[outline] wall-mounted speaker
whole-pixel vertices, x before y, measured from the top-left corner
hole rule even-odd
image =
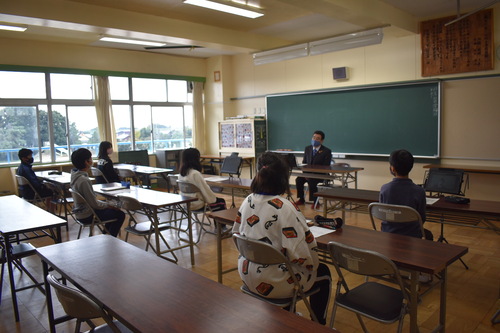
[[[336,68],[332,68],[333,76],[334,79],[337,80],[346,80],[349,78],[348,75],[348,68],[346,67],[340,67]]]

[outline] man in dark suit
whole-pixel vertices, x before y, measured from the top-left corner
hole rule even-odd
[[[323,143],[325,136],[324,132],[318,130],[314,132],[311,142],[311,145],[305,147],[304,155],[302,163],[309,165],[323,165],[327,166],[331,164],[332,157],[330,149],[323,145]],[[317,192],[317,184],[323,181],[322,179],[312,178],[297,177],[295,182],[296,182],[297,195],[298,199],[295,204],[302,205],[305,203],[304,196],[304,184],[307,182],[309,186],[309,200],[314,202],[315,198],[313,194]]]

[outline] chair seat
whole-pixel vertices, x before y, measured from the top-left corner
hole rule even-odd
[[[30,243],[20,243],[12,246],[12,254],[13,256],[18,258],[30,256],[35,254],[36,252],[36,248]]]
[[[401,314],[401,306],[404,296],[400,290],[374,282],[366,282],[344,294],[340,294],[336,300],[337,304],[340,306],[356,312],[361,312],[369,317],[388,322],[393,322],[399,319]]]
[[[293,301],[293,297],[283,298],[270,298],[264,297],[249,290],[247,286],[245,284],[240,287],[240,288],[242,292],[256,298],[264,301],[273,305],[275,305],[281,307],[286,307],[290,305]],[[313,288],[306,292],[304,292],[305,296],[308,297],[319,292],[320,288]],[[300,300],[301,298],[298,294],[297,296],[297,300]]]

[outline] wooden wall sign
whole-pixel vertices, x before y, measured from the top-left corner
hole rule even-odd
[[[445,27],[445,23],[449,22],[456,17],[448,17],[421,22],[422,74],[423,77],[447,74],[451,74],[476,71],[490,70],[494,68],[493,12],[493,10],[487,9],[466,17],[459,21]]]

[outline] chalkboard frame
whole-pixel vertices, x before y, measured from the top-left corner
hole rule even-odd
[[[332,150],[334,157],[355,156],[364,157],[388,156],[392,150],[403,148],[410,150],[416,158],[431,159],[439,159],[441,144],[442,84],[441,80],[418,80],[383,84],[367,85],[266,95],[268,138],[268,150],[288,149],[300,153],[308,143],[314,130],[319,129],[324,131],[326,135],[324,144]],[[363,147],[374,143],[368,138],[362,140],[362,136],[351,137],[353,143],[358,139],[363,141],[354,148],[345,143],[350,141],[344,138],[344,144],[338,144],[342,142],[339,132],[345,136],[347,131],[338,131],[358,123],[348,117],[360,117],[358,113],[367,111],[356,109],[362,106],[361,97],[367,97],[368,105],[377,112],[385,113],[384,121],[391,120],[393,130],[395,121],[399,131],[393,139],[390,135],[385,139],[392,145],[389,149],[389,143],[384,143],[388,147],[370,148]],[[335,119],[335,126],[331,119],[323,117],[333,115],[332,106],[338,101],[343,108],[340,115],[346,119]],[[412,100],[395,98],[384,100],[384,93],[394,97],[402,94]],[[364,132],[359,130],[354,132],[366,133],[366,125],[369,131],[376,131],[377,127],[371,123],[365,125]],[[401,137],[410,138],[413,142],[398,144]],[[404,119],[410,121],[402,122],[398,120],[402,111],[407,113]],[[370,120],[376,123],[378,118],[375,112]],[[393,131],[380,130],[377,134],[381,132],[388,133]],[[352,104],[356,104],[353,110],[349,110]],[[392,112],[399,117],[390,117]],[[342,121],[347,124],[343,128]]]

